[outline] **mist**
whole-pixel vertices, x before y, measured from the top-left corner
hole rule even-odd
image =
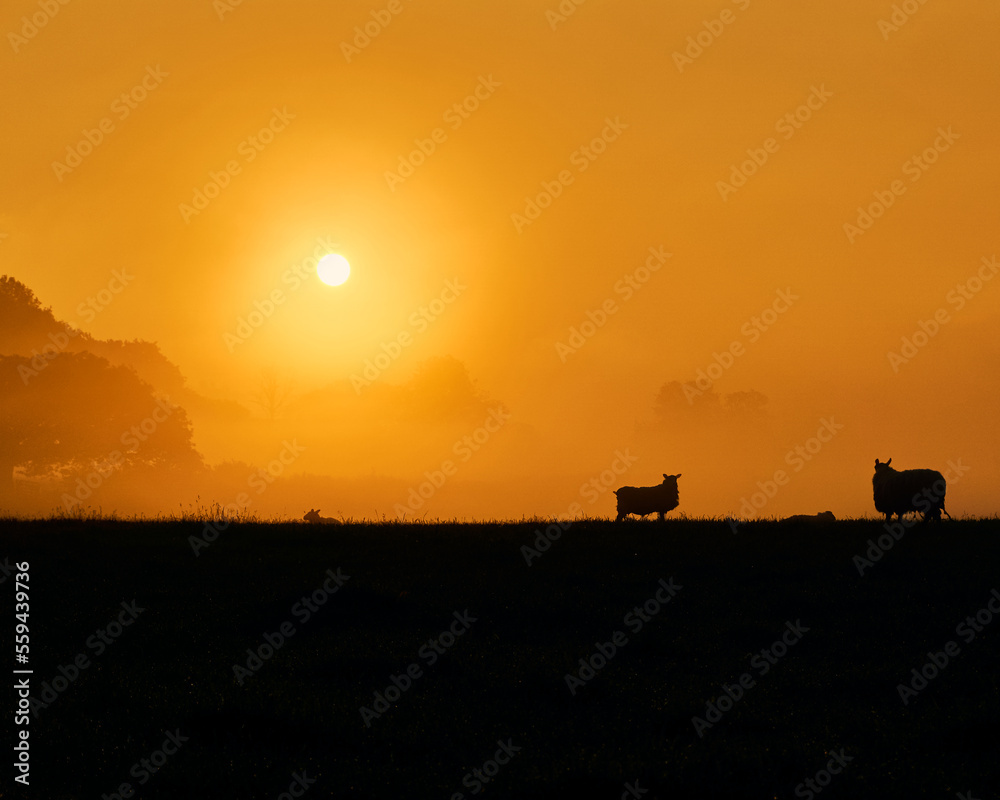
[[[504,519],[615,515],[614,488],[651,485],[680,472],[678,513],[695,517],[774,517],[831,510],[840,518],[872,515],[873,460],[946,473],[951,515],[996,515],[1000,294],[995,241],[998,109],[991,29],[1000,11],[989,3],[923,5],[903,26],[866,2],[807,9],[770,8],[746,0],[669,7],[591,0],[571,12],[524,1],[490,8],[423,2],[390,15],[363,3],[189,3],[173,7],[70,4],[30,36],[21,19],[38,5],[17,0],[4,15],[10,51],[0,99],[17,113],[4,123],[7,188],[0,196],[3,371],[3,510],[15,513],[177,514],[202,507],[297,520],[312,507],[342,519]],[[343,254],[352,267],[347,283],[328,287],[316,277],[316,263],[327,253]]]

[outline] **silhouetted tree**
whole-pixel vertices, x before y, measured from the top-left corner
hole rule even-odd
[[[666,423],[685,422],[692,424],[719,424],[745,426],[766,420],[767,415],[765,407],[768,401],[767,396],[755,390],[735,392],[723,395],[718,394],[711,388],[695,393],[678,381],[671,381],[662,386],[654,400],[654,412],[659,420]]]
[[[24,316],[36,313],[46,313],[41,307],[40,302],[31,290],[26,285],[4,274],[0,279],[0,318],[6,326],[17,327],[19,322],[23,325],[24,319],[18,319],[15,315],[20,314]]]
[[[29,476],[96,470],[108,473],[131,467],[162,468],[172,467],[197,468],[202,465],[201,457],[193,447],[191,427],[184,410],[160,396],[131,369],[87,353],[61,353],[46,361],[43,370],[34,369],[30,358],[19,356],[0,357],[0,499],[12,492],[14,468],[21,468]]]
[[[465,364],[452,356],[433,357],[422,362],[410,380],[396,389],[396,397],[401,416],[428,421],[477,421],[490,407],[489,399],[483,395],[470,375]]]
[[[3,275],[0,279],[0,354],[31,356],[36,358],[36,365],[60,352],[78,352],[87,351],[106,359],[113,364],[126,364],[132,367],[143,380],[162,391],[177,393],[183,390],[185,380],[178,367],[166,358],[155,343],[138,340],[99,340],[55,318],[50,308],[44,308],[29,287],[13,278]]]
[[[696,393],[689,391],[685,392],[684,384],[678,381],[671,381],[662,386],[654,401],[654,412],[661,421],[674,421],[678,419],[693,421],[712,421],[717,419],[722,408],[722,398],[713,389],[701,390]]]
[[[740,422],[751,423],[763,421],[767,415],[765,407],[768,401],[767,396],[754,390],[730,393],[724,396],[724,402],[726,409],[734,415]]]
[[[165,357],[156,343],[137,339],[133,340],[97,340],[83,333],[76,343],[71,343],[68,350],[85,350],[106,359],[113,364],[122,364],[133,368],[142,380],[153,386],[158,390],[172,394],[183,392],[186,381],[179,367]]]
[[[0,354],[34,355],[33,351],[40,353],[47,345],[52,352],[65,349],[65,344],[79,332],[57,322],[50,308],[43,308],[31,289],[16,279],[3,275],[0,279]],[[59,348],[50,337],[54,338],[63,345]]]
[[[277,420],[290,403],[292,387],[290,383],[281,383],[272,371],[268,370],[263,372],[257,393],[253,397],[251,401],[261,409],[267,419],[271,421]]]

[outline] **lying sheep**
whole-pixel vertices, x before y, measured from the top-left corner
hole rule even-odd
[[[663,474],[663,483],[657,486],[649,487],[622,487],[614,491],[617,498],[617,514],[616,521],[620,521],[630,514],[635,514],[642,517],[652,513],[657,513],[660,520],[664,520],[664,515],[678,506],[679,502],[679,496],[677,480],[681,475],[671,475]]]
[[[873,496],[876,510],[884,514],[888,523],[894,513],[900,520],[905,512],[914,511],[922,513],[924,520],[935,519],[940,520],[942,511],[950,517],[945,508],[946,481],[940,472],[928,469],[917,469],[898,471],[890,467],[891,458],[883,464],[876,459],[873,480]]]
[[[813,515],[807,515],[805,514],[795,515],[779,520],[783,523],[808,524],[818,524],[831,523],[836,521],[835,515],[830,510]]]
[[[339,520],[334,518],[324,517],[319,514],[319,509],[312,509],[304,515],[303,519],[310,523],[339,523]]]

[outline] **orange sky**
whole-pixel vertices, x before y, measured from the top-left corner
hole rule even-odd
[[[0,271],[24,281],[59,317],[99,337],[153,340],[202,394],[245,401],[266,369],[300,393],[339,384],[354,399],[317,418],[300,413],[281,432],[308,441],[353,436],[342,454],[314,451],[293,469],[349,477],[377,474],[415,480],[451,453],[455,429],[405,431],[390,452],[368,453],[359,443],[379,428],[378,412],[365,407],[379,385],[404,385],[429,358],[451,356],[463,363],[481,391],[510,410],[511,420],[465,464],[457,479],[506,483],[563,475],[568,491],[518,513],[558,513],[580,498],[575,486],[607,468],[621,448],[639,456],[620,483],[655,484],[663,473],[682,473],[680,513],[724,516],[782,468],[792,477],[760,513],[872,514],[870,479],[875,457],[906,467],[970,467],[947,497],[951,513],[997,513],[1000,280],[995,278],[1000,77],[996,57],[997,3],[908,2],[905,22],[890,3],[767,4],[758,2],[519,2],[196,0],[156,3],[8,0],[0,14],[3,194],[0,198]],[[659,418],[652,409],[663,384],[693,381],[736,342],[732,366],[717,370],[716,393],[757,391],[768,397],[766,425],[752,436],[734,435],[723,423]],[[351,260],[353,277],[339,288],[320,285],[307,259],[332,249]],[[197,423],[194,438],[210,462],[260,455]],[[798,473],[786,456],[831,418],[844,426]],[[401,333],[410,338],[372,384],[355,393],[348,382],[381,353],[394,354]],[[938,329],[906,364],[889,358],[940,309]],[[229,338],[248,315],[276,300],[271,313],[242,343]],[[85,307],[117,272],[126,280],[104,308]],[[604,323],[570,353],[571,333],[603,309]],[[604,496],[587,513],[612,514],[612,501]]]

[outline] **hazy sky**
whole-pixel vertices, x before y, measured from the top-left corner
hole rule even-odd
[[[0,208],[0,271],[24,280],[57,315],[98,337],[155,340],[202,394],[243,400],[264,369],[306,392],[359,376],[382,353],[387,367],[356,394],[356,417],[332,411],[323,424],[363,435],[374,420],[360,410],[376,384],[404,384],[427,358],[450,355],[463,363],[481,390],[511,412],[510,424],[469,465],[465,478],[503,479],[541,474],[597,475],[626,447],[640,457],[620,483],[654,484],[663,473],[681,473],[681,512],[726,515],[782,468],[792,479],[761,513],[872,513],[870,479],[875,457],[902,467],[935,467],[963,459],[969,470],[948,489],[952,513],[997,512],[1000,280],[996,280],[999,149],[996,2],[770,4],[754,0],[670,3],[601,0],[533,2],[190,0],[144,3],[9,0],[0,11],[3,193]],[[718,395],[755,390],[767,396],[767,421],[754,439],[735,435],[722,423],[658,417],[653,406],[663,384],[694,381],[706,370]],[[452,433],[437,446],[401,437],[399,477],[433,468],[451,450]],[[317,282],[309,258],[330,250],[350,259],[353,277],[336,289]],[[830,420],[843,426],[798,473],[787,456]],[[573,502],[575,489],[541,510],[552,514]],[[377,468],[358,457],[358,475]],[[387,455],[376,470],[395,472]],[[588,511],[613,513],[604,500]]]

